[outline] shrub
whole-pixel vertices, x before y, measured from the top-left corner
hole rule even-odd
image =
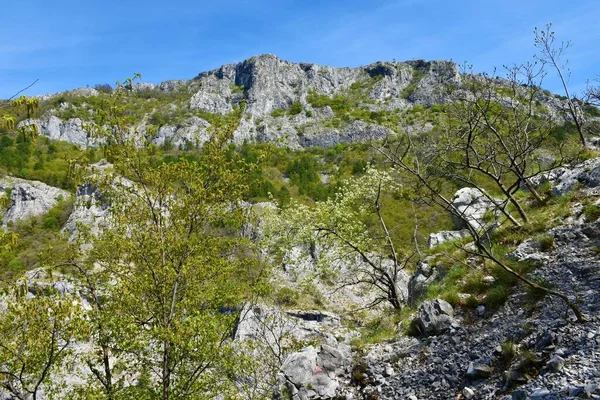
[[[245,89],[244,85],[236,85],[232,83],[231,86],[231,90],[233,94],[243,94],[245,90]]]
[[[299,298],[299,293],[291,288],[283,287],[278,290],[274,295],[276,304],[283,306],[292,306],[297,305]]]
[[[306,110],[305,113],[306,117],[310,118],[311,116],[312,118],[313,114],[311,110]]]
[[[491,288],[488,292],[485,297],[484,302],[487,306],[493,309],[500,307],[501,305],[505,303],[508,297],[508,292],[505,286],[498,286]]]
[[[288,111],[290,115],[297,115],[301,113],[303,109],[303,108],[302,104],[298,101],[293,103],[292,103]]]
[[[98,84],[94,86],[94,89],[102,93],[110,94],[113,90],[112,86],[110,84],[106,83],[102,84]]]
[[[271,114],[272,117],[276,118],[284,116],[286,113],[286,111],[285,110],[281,108],[276,108],[278,109],[273,110]]]
[[[541,252],[547,252],[553,250],[555,246],[554,238],[552,236],[546,235],[538,239],[539,244]]]
[[[597,220],[600,216],[600,206],[592,204],[588,204],[590,205],[585,206],[583,211],[586,221],[591,222]]]

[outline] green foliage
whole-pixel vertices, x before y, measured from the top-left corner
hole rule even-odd
[[[597,220],[600,216],[600,206],[598,205],[593,204],[589,204],[584,207],[583,213],[585,217],[586,221],[591,222]]]
[[[3,301],[6,306],[0,310],[0,377],[6,390],[17,398],[37,398],[42,387],[48,387],[52,382],[52,375],[73,351],[69,346],[74,340],[85,338],[85,333],[82,329],[81,311],[74,298],[69,295],[58,294],[50,289],[50,293],[31,297],[26,296],[27,282],[25,281],[14,287],[9,295]]]
[[[288,110],[289,115],[293,115],[292,116],[300,114],[303,110],[303,108],[302,104],[298,101],[297,101],[293,103],[292,103]]]
[[[415,91],[419,83],[426,74],[427,70],[418,68],[414,68],[412,75],[411,80],[407,87],[403,89],[402,94],[401,94],[403,98],[408,99]]]
[[[555,247],[554,237],[553,237],[549,235],[545,235],[537,239],[540,247],[541,252],[547,252],[553,250]]]
[[[283,287],[276,292],[274,296],[275,303],[281,306],[294,306],[298,304],[299,297],[300,297],[299,293],[295,290],[287,287]]]
[[[167,163],[156,163],[152,151],[138,147],[138,137],[131,137],[119,108],[111,108],[105,117],[109,123],[107,129],[94,132],[106,142],[104,151],[114,164],[114,170],[91,179],[111,203],[111,222],[93,241],[93,251],[84,263],[73,261],[88,282],[113,281],[109,287],[102,286],[102,291],[108,291],[107,299],[93,303],[92,327],[95,331],[93,344],[100,354],[109,347],[105,343],[120,343],[120,349],[114,355],[127,373],[135,375],[142,364],[152,372],[154,378],[147,383],[148,387],[127,387],[137,397],[186,398],[195,393],[207,393],[216,389],[225,393],[230,382],[221,377],[233,374],[237,364],[231,346],[223,339],[231,335],[238,316],[236,308],[251,296],[261,293],[263,280],[267,276],[265,267],[256,257],[254,244],[239,235],[247,215],[240,203],[248,187],[242,177],[252,171],[252,165],[239,157],[231,157],[227,143],[240,118],[223,119],[213,126],[212,137],[193,161],[180,156]],[[102,390],[105,395],[113,396],[105,382],[109,377],[104,373],[89,383],[90,390]],[[102,357],[90,359],[90,366],[105,371]],[[116,330],[100,328],[118,323],[121,328]],[[122,176],[130,179],[131,184],[124,184]],[[140,196],[131,196],[132,189]],[[223,374],[208,373],[217,370]]]
[[[94,149],[82,150],[73,144],[57,141],[53,141],[45,137],[41,137],[33,143],[26,141],[19,135],[15,133],[0,134],[0,166],[9,174],[26,179],[42,181],[50,185],[72,190],[73,186],[70,176],[72,161],[77,159],[92,163],[98,161],[100,155]]]
[[[244,85],[235,85],[233,82],[230,87],[233,94],[238,95],[243,95],[245,91],[245,89]]]
[[[496,309],[506,302],[508,298],[508,293],[507,288],[501,285],[497,285],[499,286],[495,286],[488,291],[484,299],[484,303],[491,309]]]
[[[285,115],[286,115],[286,110],[282,108],[277,108],[272,111],[271,116],[275,118],[281,117]]]
[[[72,199],[64,199],[51,208],[47,214],[33,217],[11,226],[12,232],[4,235],[11,240],[10,246],[5,246],[4,250],[0,255],[0,281],[15,281],[24,271],[38,266],[46,260],[62,252],[67,245],[67,241],[60,231],[66,222],[72,209]]]

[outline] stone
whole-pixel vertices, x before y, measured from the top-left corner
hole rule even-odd
[[[432,301],[426,301],[422,303],[418,310],[415,322],[423,334],[427,336],[440,334],[448,330],[454,321],[454,312],[452,306],[447,302],[441,299],[437,299]]]
[[[528,396],[526,391],[522,389],[516,389],[512,394],[512,400],[526,400]]]
[[[493,371],[493,368],[486,364],[471,362],[469,365],[466,373],[466,377],[473,380],[478,379],[484,379],[490,377]]]
[[[47,114],[38,119],[27,119],[20,122],[17,126],[17,128],[30,125],[37,125],[40,134],[54,140],[61,140],[73,143],[84,149],[89,146],[96,144],[94,140],[89,137],[88,132],[85,127],[85,123],[79,118],[72,118],[65,121],[53,115]]]
[[[321,398],[331,398],[336,395],[336,391],[339,386],[339,382],[335,379],[331,379],[323,368],[317,364],[318,352],[316,348],[312,346],[311,345],[299,352],[293,353],[286,358],[281,367],[281,372],[284,377],[284,385],[287,386],[289,392],[296,390],[300,399]]]
[[[96,235],[100,232],[102,228],[108,226],[109,206],[102,198],[102,196],[94,185],[88,182],[83,184],[77,188],[75,199],[73,203],[73,208],[63,228],[64,232],[68,233],[71,241],[75,240],[79,235],[80,224],[89,228],[92,235]]]
[[[554,186],[551,191],[553,195],[562,195],[575,189],[580,185],[589,188],[595,188],[600,186],[600,158],[593,158],[582,163],[572,168],[562,170],[560,176],[556,177]]]
[[[547,366],[551,371],[555,372],[559,372],[564,368],[565,364],[565,360],[561,357],[557,355],[555,355],[547,362]]]
[[[386,367],[384,369],[384,374],[382,374],[386,377],[390,377],[394,375],[394,370],[390,365],[386,365]]]
[[[426,262],[419,262],[415,271],[411,277],[409,278],[407,290],[408,294],[408,302],[412,305],[420,298],[421,298],[428,286],[438,278],[438,274],[437,269],[432,267]]]
[[[488,229],[489,222],[484,221],[487,213],[495,209],[495,207],[491,200],[487,198],[485,193],[478,189],[466,187],[460,189],[456,192],[451,200],[454,209],[451,215],[457,229],[459,230],[466,229],[469,225],[477,230]]]
[[[435,233],[431,233],[428,240],[428,246],[431,248],[435,247],[445,242],[461,240],[465,238],[470,236],[469,231],[465,229],[461,230],[455,231],[442,231]]]
[[[50,186],[38,181],[32,181],[10,177],[0,178],[0,196],[10,190],[10,206],[3,216],[3,221],[2,225],[5,229],[8,224],[23,220],[39,215],[45,214],[55,205],[61,200],[65,200],[69,198],[71,194],[64,190]]]
[[[542,388],[538,388],[531,393],[529,397],[532,399],[541,399],[546,397],[550,395],[550,391],[548,389]]]
[[[462,392],[463,395],[465,399],[469,400],[475,397],[475,392],[472,388],[468,387],[465,387]]]

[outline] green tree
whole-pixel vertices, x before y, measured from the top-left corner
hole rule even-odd
[[[241,200],[248,188],[242,176],[249,166],[229,157],[227,144],[239,121],[239,114],[215,123],[211,139],[206,143],[198,160],[192,162],[182,158],[169,163],[156,163],[152,153],[140,146],[144,139],[130,131],[121,114],[123,110],[113,106],[104,115],[107,129],[99,128],[94,135],[104,139],[105,153],[114,164],[113,170],[90,179],[110,204],[110,224],[93,241],[93,248],[83,263],[79,257],[73,257],[69,262],[86,282],[87,292],[93,292],[91,320],[98,356],[87,361],[95,379],[87,391],[101,393],[108,398],[117,398],[125,392],[136,398],[203,398],[227,391],[231,384],[226,377],[232,375],[240,365],[233,355],[229,340],[238,317],[237,307],[260,289],[266,272],[249,240],[240,235],[248,212],[241,206]],[[129,386],[118,380],[119,374],[128,374],[138,379],[138,386]],[[117,88],[115,96],[126,95]]]
[[[384,199],[399,191],[400,187],[391,174],[368,167],[363,176],[350,179],[333,197],[323,201],[316,202],[314,206],[307,206],[294,201],[269,223],[278,247],[304,246],[307,251],[311,251],[305,244],[311,244],[310,249],[319,248],[318,265],[320,274],[339,282],[338,287],[362,285],[367,287],[375,296],[369,307],[385,302],[397,309],[401,309],[406,300],[398,285],[401,271],[412,258],[412,254],[404,254],[397,249],[382,213]]]
[[[51,287],[37,287],[35,296],[31,297],[27,296],[27,281],[22,281],[2,300],[7,306],[0,311],[0,385],[18,400],[37,399],[43,388],[46,394],[59,388],[52,384],[52,373],[59,373],[58,368],[72,351],[70,344],[82,333],[79,305],[72,296],[59,293]]]

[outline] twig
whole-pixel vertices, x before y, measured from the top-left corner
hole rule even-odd
[[[34,85],[39,81],[39,78],[38,78],[29,85],[26,87],[22,89],[6,100],[9,101],[11,100],[21,93],[30,88]],[[1,107],[6,107],[6,105],[2,105]]]

